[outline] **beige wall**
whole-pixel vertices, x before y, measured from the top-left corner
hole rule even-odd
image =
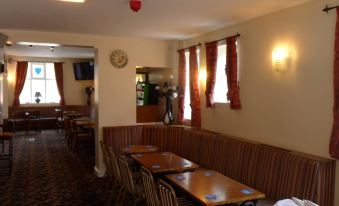
[[[222,38],[233,35],[239,32],[241,36],[238,42],[239,48],[239,68],[240,92],[243,109],[239,111],[233,111],[229,109],[229,105],[218,104],[215,109],[205,109],[205,95],[201,96],[202,112],[202,128],[255,140],[277,146],[292,149],[322,156],[329,157],[328,151],[332,120],[333,88],[332,78],[333,66],[334,33],[336,12],[332,11],[328,14],[322,12],[322,8],[328,3],[333,3],[337,1],[314,0],[306,4],[285,10],[213,32],[182,42],[186,46]],[[290,65],[287,70],[278,72],[272,69],[272,52],[278,45],[287,46],[290,52]],[[204,45],[201,49],[201,69],[205,71],[205,48]],[[336,180],[336,205],[339,205],[339,181]],[[201,94],[205,93],[205,82],[201,82]],[[337,162],[337,179],[339,179],[339,162]]]
[[[98,124],[96,143],[96,149],[99,151],[98,142],[102,137],[102,127],[106,126],[127,125],[136,124],[135,82],[135,70],[136,66],[145,65],[152,67],[170,67],[169,55],[171,55],[170,50],[170,45],[168,41],[144,39],[117,37],[94,35],[88,35],[64,33],[30,31],[4,30],[0,30],[0,32],[6,34],[14,42],[20,41],[39,42],[46,42],[57,43],[67,45],[72,45],[93,46],[96,50],[96,73],[94,82],[95,88],[95,102]],[[116,49],[120,49],[125,50],[129,57],[129,61],[126,67],[122,69],[116,69],[110,63],[110,53]],[[96,169],[100,176],[103,174],[104,170],[101,153],[96,152]]]
[[[71,105],[83,105],[87,104],[87,96],[84,89],[88,86],[94,86],[94,80],[88,80],[76,81],[74,76],[73,67],[73,63],[76,62],[87,61],[86,59],[82,60],[83,59],[66,59],[44,58],[20,57],[8,57],[12,60],[7,65],[9,81],[8,82],[8,105],[12,104],[14,97],[15,74],[16,66],[16,61],[28,61],[51,62],[64,62],[63,66],[64,88],[64,92],[66,104]]]

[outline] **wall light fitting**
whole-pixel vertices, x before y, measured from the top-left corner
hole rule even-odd
[[[275,49],[274,49],[272,53],[272,65],[274,70],[279,71],[285,70],[288,69],[289,64],[289,53],[287,47],[279,47]]]

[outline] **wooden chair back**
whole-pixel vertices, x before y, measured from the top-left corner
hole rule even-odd
[[[161,203],[162,203],[162,206],[178,206],[178,204],[175,192],[171,185],[170,185],[164,181],[160,179],[158,183],[159,190]]]
[[[109,160],[109,157],[108,152],[106,148],[106,146],[102,140],[100,142],[100,147],[102,151],[103,156],[103,160],[106,168],[106,172],[105,174],[106,176],[110,176],[112,175],[112,171],[111,164]]]
[[[122,188],[123,186],[125,190],[131,194],[133,194],[135,197],[136,192],[133,180],[131,171],[128,164],[127,159],[123,156],[120,155],[118,158],[118,162],[120,170],[121,182]]]
[[[120,185],[121,183],[121,181],[120,170],[117,158],[112,148],[110,147],[106,147],[106,152],[107,150],[108,157],[111,167],[111,172],[113,176],[119,183]]]
[[[152,174],[149,170],[142,166],[141,169],[141,174],[144,188],[145,192],[145,196],[146,200],[148,206],[160,206],[160,203],[156,188]]]

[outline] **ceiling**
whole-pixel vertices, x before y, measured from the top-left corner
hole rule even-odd
[[[305,2],[309,0],[142,0],[142,9],[137,13],[133,12],[129,7],[129,0],[89,0],[84,4],[80,4],[56,1],[57,0],[0,0],[0,28],[5,29],[32,30],[107,35],[175,40],[184,39],[195,36],[229,25],[237,23],[286,8]]]
[[[65,46],[55,47],[53,52],[49,49],[52,47],[44,46],[33,46],[31,47],[23,45],[14,44],[11,46],[6,46],[5,49],[6,54],[10,56],[32,57],[54,58],[86,58],[84,59],[94,58],[95,54],[95,48],[83,47]]]
[[[6,29],[29,30],[62,32],[134,37],[162,39],[169,40],[179,40],[188,38],[202,34],[223,27],[303,3],[309,0],[190,0],[142,0],[142,9],[138,12],[133,12],[129,7],[129,0],[89,0],[84,4],[80,4],[50,0],[0,0],[0,28]],[[64,58],[94,58],[94,48],[88,48],[64,46],[55,48],[54,52],[50,52],[50,47],[36,46],[31,47],[14,44],[10,47],[5,47],[7,55],[33,57]]]

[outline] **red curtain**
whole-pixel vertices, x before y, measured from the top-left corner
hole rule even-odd
[[[230,37],[226,39],[227,48],[226,67],[227,82],[228,86],[228,90],[227,97],[230,102],[230,108],[233,109],[237,110],[241,109],[240,95],[239,92],[240,89],[238,83],[237,70],[237,56],[236,41],[237,37],[235,35],[234,37]]]
[[[60,105],[65,105],[64,91],[63,86],[63,67],[62,63],[58,62],[56,62],[55,64],[54,62],[54,66],[55,72],[56,80],[59,96],[60,94]]]
[[[178,111],[177,122],[180,124],[182,124],[184,120],[184,101],[185,97],[186,81],[186,68],[185,49],[177,51],[179,52],[179,59],[178,78]]]
[[[13,106],[18,106],[20,105],[20,101],[19,98],[25,83],[26,75],[27,74],[28,62],[26,61],[21,61],[23,62],[18,61],[17,63],[16,70],[16,81],[15,86],[14,97]]]
[[[207,43],[205,44],[206,50],[206,71],[207,75],[206,84],[206,93],[205,91],[206,97],[206,107],[210,108],[215,106],[214,105],[214,91],[216,79],[217,60],[218,54],[218,42],[216,41],[214,42]]]
[[[331,137],[329,151],[330,149],[330,155],[334,158],[339,159],[339,9],[337,9],[337,18],[335,35],[335,39],[334,60],[334,70],[333,74],[334,90],[334,96],[333,115],[333,121]]]
[[[190,74],[190,97],[192,113],[191,120],[191,125],[195,127],[201,127],[201,113],[200,102],[199,83],[198,66],[197,51],[196,53],[197,47],[195,46],[189,48],[189,52],[190,56],[189,58]]]

